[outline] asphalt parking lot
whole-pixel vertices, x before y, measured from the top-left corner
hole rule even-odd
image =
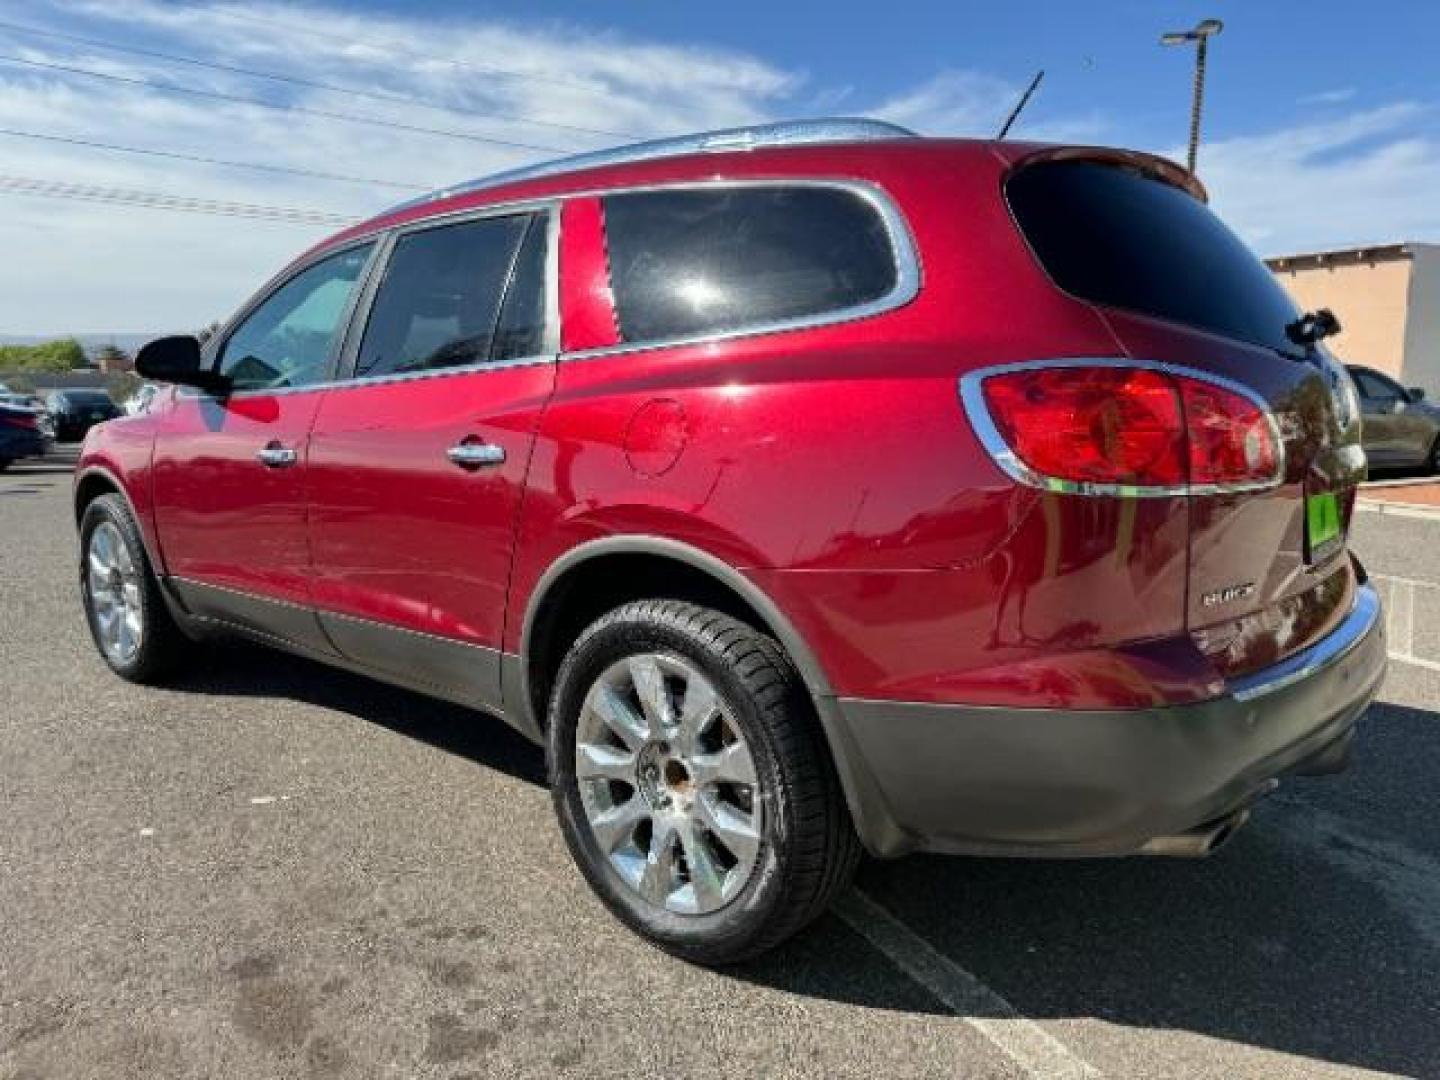
[[[68,466],[64,459],[12,466],[0,488],[0,1077],[397,1077],[722,1075],[1284,1077],[1440,1074],[1440,620],[1430,621],[1426,599],[1440,578],[1440,521],[1358,514],[1353,542],[1392,597],[1392,631],[1409,635],[1347,775],[1291,781],[1259,808],[1251,825],[1211,861],[1012,862],[921,857],[864,867],[855,893],[807,934],[758,963],[717,975],[667,958],[621,930],[584,888],[553,825],[539,753],[496,721],[292,658],[248,647],[212,653],[171,690],[132,688],[109,675],[87,639],[76,596]]]

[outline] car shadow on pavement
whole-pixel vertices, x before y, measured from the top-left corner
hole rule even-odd
[[[543,751],[497,718],[292,655],[228,640],[222,647],[202,650],[195,666],[170,689],[207,695],[284,697],[342,712],[534,785],[546,785]]]
[[[1433,763],[1440,758],[1440,713],[1386,704],[1372,709],[1352,772],[1335,778],[1295,778],[1264,804],[1230,844],[1208,860],[999,860],[920,856],[863,865],[857,887],[938,953],[983,982],[1021,1014],[1034,1019],[1091,1019],[1126,1028],[1184,1032],[1321,1061],[1409,1075],[1431,1075],[1440,1059],[1440,921],[1440,847]],[[228,645],[207,655],[175,689],[210,695],[286,697],[346,713],[535,785],[545,784],[543,753],[497,719],[294,657],[250,646]],[[948,1008],[835,915],[831,914],[773,953],[722,974],[794,994],[904,1013],[948,1015]]]
[[[1373,710],[1355,767],[1340,778],[1296,778],[1258,809],[1251,824],[1210,860],[1027,861],[916,856],[895,862],[868,862],[859,875],[858,888],[944,956],[1000,994],[1021,1014],[1038,1020],[1080,1018],[1133,1028],[1181,1031],[1326,1062],[1410,1075],[1436,1075],[1440,1053],[1440,830],[1435,830],[1434,762],[1440,759],[1440,713],[1382,704]],[[872,969],[890,964],[831,915],[803,939],[731,974],[784,989],[879,1008],[915,1010],[913,987],[896,996]],[[931,999],[920,1010],[944,1011]]]

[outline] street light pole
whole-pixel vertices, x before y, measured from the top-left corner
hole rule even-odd
[[[1190,30],[1166,33],[1160,38],[1162,45],[1196,44],[1196,58],[1187,162],[1188,169],[1193,176],[1196,171],[1204,93],[1208,40],[1223,30],[1223,23],[1216,19],[1206,19]]]

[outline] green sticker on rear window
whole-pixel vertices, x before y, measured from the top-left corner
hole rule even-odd
[[[1307,497],[1306,502],[1307,529],[1311,550],[1317,550],[1338,536],[1341,530],[1338,499],[1333,492],[1326,492]]]

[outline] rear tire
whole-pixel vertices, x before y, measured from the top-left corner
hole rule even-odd
[[[630,603],[603,617],[582,633],[562,662],[548,713],[547,752],[555,809],[572,856],[593,889],[616,917],[655,945],[690,962],[713,965],[742,961],[772,948],[804,927],[849,883],[861,851],[818,720],[799,676],[777,642],[729,616],[690,603],[653,600]]]
[[[194,645],[178,628],[161,594],[159,584],[146,555],[139,528],[122,496],[115,494],[99,496],[86,506],[81,517],[80,585],[88,625],[99,652],[112,671],[132,683],[151,684],[161,682],[193,654]]]
[[[1440,435],[1437,436],[1431,448],[1427,462],[1427,471],[1433,475],[1440,475]]]
[[[13,461],[13,459],[4,458],[0,458],[0,472],[4,472],[9,468]]]

